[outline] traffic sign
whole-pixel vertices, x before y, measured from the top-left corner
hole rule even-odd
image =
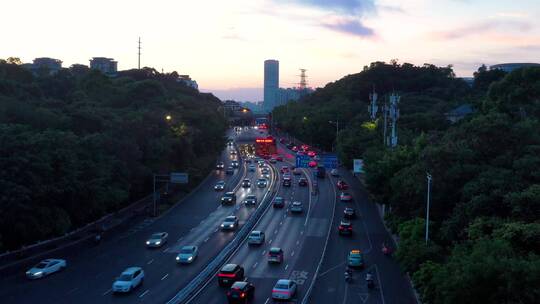
[[[188,183],[188,173],[172,172],[174,173],[170,173],[170,181],[171,183],[184,184]]]
[[[354,159],[353,162],[353,172],[356,173],[362,173],[364,168],[364,164],[362,159]]]
[[[299,168],[308,168],[308,165],[310,161],[310,157],[307,155],[296,155],[296,167]]]
[[[325,168],[328,169],[336,169],[338,166],[338,162],[337,155],[335,154],[324,154],[322,157],[323,163]]]

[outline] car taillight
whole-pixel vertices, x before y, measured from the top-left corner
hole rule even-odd
[[[351,230],[352,230],[352,226],[351,228],[350,226],[346,229]]]
[[[242,297],[240,298],[244,298],[245,297],[245,293],[243,291],[240,296]]]
[[[341,226],[339,226],[339,230],[342,230],[345,229]]]
[[[231,274],[219,273],[218,276],[219,277],[234,278],[235,276],[235,274]]]

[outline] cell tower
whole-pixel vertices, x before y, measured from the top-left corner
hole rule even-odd
[[[139,36],[138,45],[138,68],[140,71],[140,66],[141,50],[141,39]]]
[[[394,93],[393,92],[390,96],[390,103],[389,114],[391,122],[392,127],[392,131],[389,144],[392,148],[396,146],[397,146],[398,141],[397,128],[397,121],[399,118],[399,111],[398,104],[400,100],[400,96]]]
[[[307,69],[305,69],[301,68],[300,71],[301,71],[300,78],[300,84],[299,82],[300,89],[305,90],[307,87],[307,77],[306,73]]]

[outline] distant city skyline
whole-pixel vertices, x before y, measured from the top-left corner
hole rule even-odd
[[[430,63],[440,66],[453,65],[457,76],[470,76],[483,63],[490,65],[508,62],[540,62],[540,3],[536,0],[440,0],[436,1],[422,0],[246,0],[218,1],[156,0],[151,5],[140,0],[123,1],[19,0],[17,6],[23,8],[25,17],[29,22],[22,21],[19,14],[5,14],[0,20],[0,27],[13,29],[3,33],[0,58],[17,57],[27,63],[38,57],[50,57],[62,60],[64,68],[76,63],[87,64],[91,57],[113,58],[118,61],[118,71],[137,67],[137,40],[140,35],[142,42],[141,65],[152,67],[159,71],[188,74],[199,83],[200,91],[213,92],[221,98],[240,100],[262,101],[263,61],[269,58],[279,59],[281,67],[280,80],[281,87],[292,87],[298,84],[298,68],[308,67],[309,73],[309,86],[319,87],[353,73],[357,73],[372,62],[396,59],[418,65]]]

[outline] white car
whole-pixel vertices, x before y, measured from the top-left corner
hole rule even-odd
[[[278,300],[289,300],[293,298],[296,293],[297,289],[297,285],[294,281],[286,279],[280,279],[273,288],[272,291],[272,298]]]
[[[250,172],[254,172],[256,168],[255,165],[251,164],[250,164],[248,168]]]
[[[179,263],[185,263],[183,264],[191,263],[195,260],[198,255],[198,247],[196,246],[183,246],[181,249],[179,254],[177,255],[176,260]]]
[[[122,272],[120,276],[116,278],[112,285],[112,292],[125,292],[123,293],[129,292],[133,289],[142,284],[144,279],[144,272],[141,267],[130,267]]]
[[[255,230],[251,232],[248,238],[248,244],[259,245],[264,244],[265,240],[265,232]]]
[[[245,200],[242,202],[246,205],[254,205],[254,207],[257,203],[257,197],[254,195],[247,195]]]
[[[30,269],[26,272],[26,276],[30,279],[35,279],[42,278],[48,275],[62,270],[66,268],[67,264],[66,260],[60,259],[47,259],[42,261]]]
[[[225,186],[225,182],[223,181],[218,181],[214,187],[214,190],[219,191],[220,191],[224,190]]]
[[[159,232],[151,235],[150,237],[146,242],[147,247],[160,247],[165,243],[167,242],[168,237],[168,233],[166,232]]]
[[[339,173],[337,169],[332,169],[330,173],[332,176],[337,177],[339,176]]]

